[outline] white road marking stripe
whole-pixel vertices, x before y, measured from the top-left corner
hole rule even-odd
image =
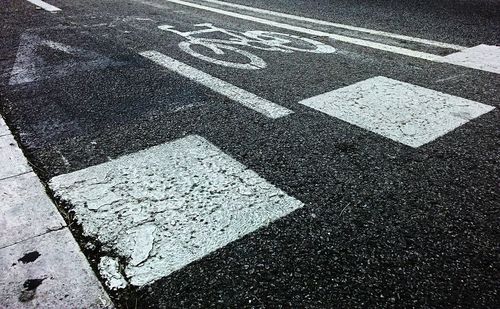
[[[156,51],[146,51],[139,54],[168,69],[205,86],[216,92],[221,94],[253,110],[273,119],[285,116],[293,113],[293,111],[274,103],[217,78],[206,73]]]
[[[319,36],[328,37],[339,41],[385,51],[421,59],[438,62],[443,62],[443,57],[441,56],[427,53],[389,45],[335,34],[325,32],[287,24],[242,14],[193,3],[179,0],[164,0],[164,1],[199,9],[244,20],[250,21],[275,27],[302,33],[314,36]],[[154,7],[164,7],[155,3],[140,0],[136,0],[137,2]]]
[[[298,102],[324,113],[409,146],[416,148],[432,141],[477,117],[494,109],[494,107],[418,86],[379,76],[339,89]]]
[[[468,48],[463,46],[441,42],[398,34],[382,31],[370,29],[348,25],[310,18],[289,14],[242,5],[216,0],[202,0],[202,1],[226,6],[264,14],[306,22],[349,30],[397,39],[419,43],[437,47],[458,50],[462,50]]]
[[[169,142],[95,166],[53,178],[49,183],[56,195],[71,204],[85,235],[97,238],[104,246],[111,249],[126,261],[121,267],[132,286],[143,286],[168,275],[220,248],[304,206],[302,202],[288,195],[200,136],[193,135]],[[110,287],[121,288],[125,283],[117,271],[116,262],[104,257],[101,261],[101,270],[106,278],[111,279],[108,283]]]
[[[40,7],[45,10],[51,12],[55,12],[60,11],[62,10],[58,8],[41,0],[26,0],[29,2],[35,5]]]
[[[482,44],[474,47],[469,48],[460,52],[448,55],[444,57],[446,62],[471,68],[490,72],[500,74],[500,46],[494,46],[486,45]]]

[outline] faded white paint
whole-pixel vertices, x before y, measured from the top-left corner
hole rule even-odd
[[[63,219],[50,199],[46,194],[44,188],[35,174],[31,172],[18,176],[0,180],[0,248],[8,246],[33,237],[39,235],[47,233],[47,231],[58,229],[66,225]]]
[[[310,18],[284,13],[253,7],[222,1],[213,0],[201,0],[205,2],[249,11],[262,14],[295,20],[326,26],[327,26],[354,31],[401,40],[423,44],[443,48],[458,50],[462,50],[466,48],[462,46],[420,38],[414,37],[382,31],[370,29],[349,25]]]
[[[28,308],[92,308],[97,309],[112,308],[112,303],[94,274],[88,263],[68,229],[64,229],[46,234],[24,241],[0,250],[0,307],[21,309]],[[24,285],[27,281],[41,279],[40,285],[35,290],[28,290]],[[32,262],[19,260],[27,254],[36,252],[38,257]]]
[[[453,64],[471,68],[490,72],[500,74],[500,46],[494,46],[486,45],[482,44],[444,57],[446,62]]]
[[[57,12],[62,10],[52,5],[41,0],[26,0],[29,2],[47,11],[52,12]]]
[[[185,64],[156,51],[146,51],[139,54],[168,69],[203,85],[208,88],[237,102],[244,106],[260,113],[270,118],[274,119],[292,114],[293,111],[262,98],[256,95],[231,84]]]
[[[31,167],[30,167],[21,150],[17,145],[17,143],[13,137],[10,133],[9,135],[0,136],[0,179],[16,176],[20,174],[26,173],[31,171]]]
[[[85,235],[97,238],[103,245],[104,250],[118,254],[128,262],[123,266],[128,281],[134,286],[142,286],[165,276],[210,253],[303,206],[301,202],[288,195],[199,136],[189,136],[128,155],[106,163],[68,174],[55,177],[49,183],[57,196],[70,204],[76,215],[76,219],[82,226]]]
[[[307,99],[300,101],[299,103],[386,137],[412,147],[418,147],[430,142],[477,117],[494,109],[494,107],[418,86],[379,76],[339,89]]]
[[[10,85],[14,85],[27,83],[57,77],[61,77],[76,72],[90,70],[102,69],[112,65],[121,65],[121,63],[115,62],[105,56],[95,52],[79,48],[73,47],[60,43],[44,39],[37,35],[27,32],[21,36],[19,46],[9,82]],[[68,60],[61,64],[55,65],[47,64],[42,57],[37,54],[37,48],[44,46],[74,56],[75,59]]]

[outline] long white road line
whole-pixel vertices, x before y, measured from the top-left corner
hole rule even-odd
[[[262,98],[256,95],[210,75],[204,72],[187,65],[181,62],[156,51],[146,51],[139,54],[166,68],[181,75],[205,86],[216,92],[221,94],[233,100],[270,118],[274,119],[291,114],[293,111]]]
[[[257,17],[242,14],[193,3],[180,0],[164,0],[164,1],[190,7],[228,16],[240,19],[288,30],[315,36],[328,37],[338,41],[344,42],[361,46],[390,52],[403,55],[427,60],[437,62],[445,62],[442,56],[432,54],[384,44],[356,38],[340,35],[330,33],[287,24]],[[137,2],[147,5],[160,8],[166,8],[160,4],[140,0]]]
[[[236,8],[258,13],[263,14],[305,22],[334,27],[349,30],[380,36],[403,40],[413,42],[424,44],[437,47],[458,50],[463,50],[467,48],[463,46],[414,37],[377,30],[370,29],[337,23],[289,14],[253,7],[221,1],[215,0],[201,0],[204,2]]]
[[[29,2],[45,10],[50,12],[54,12],[61,11],[61,9],[54,6],[43,1],[39,0],[26,0]]]

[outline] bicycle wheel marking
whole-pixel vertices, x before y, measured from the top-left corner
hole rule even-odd
[[[204,61],[211,62],[215,64],[234,68],[252,70],[261,69],[267,67],[267,65],[265,61],[259,57],[251,53],[246,51],[240,50],[234,47],[225,45],[211,45],[203,44],[195,42],[181,42],[179,45],[180,49],[189,54]],[[227,61],[220,60],[206,56],[195,51],[190,46],[195,44],[200,44],[206,47],[212,46],[211,47],[219,50],[226,49],[247,57],[251,61],[248,63],[238,63]]]
[[[262,69],[267,67],[266,62],[258,56],[240,48],[249,48],[267,51],[273,51],[285,53],[301,52],[318,53],[332,53],[336,52],[336,48],[311,39],[283,33],[264,31],[247,31],[239,33],[214,26],[209,23],[193,25],[196,27],[206,27],[205,29],[183,32],[174,29],[174,27],[169,25],[163,25],[158,27],[159,29],[176,34],[185,38],[187,40],[179,43],[179,48],[194,57],[211,63],[223,66],[240,69],[253,70]],[[218,59],[222,56],[227,55],[227,51],[238,54],[247,60],[242,62],[231,61],[228,59]],[[231,39],[217,39],[204,37],[200,36],[208,33],[214,33],[223,34]],[[194,50],[191,46],[194,45],[203,46],[208,51],[203,54]]]

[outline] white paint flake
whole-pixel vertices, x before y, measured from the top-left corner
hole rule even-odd
[[[303,206],[301,202],[289,196],[199,136],[189,136],[184,138],[157,146],[96,166],[53,178],[49,184],[58,197],[71,204],[85,235],[94,237],[102,243],[104,249],[117,253],[127,261],[124,271],[129,282],[136,286],[142,286],[165,276],[210,253]]]
[[[430,142],[475,118],[494,109],[494,107],[418,86],[379,76],[339,89],[298,102],[329,115],[412,147],[418,147]]]
[[[454,53],[444,57],[446,62],[453,64],[471,68],[490,72],[500,74],[500,46],[492,46],[483,44]]]
[[[156,228],[154,225],[143,225],[145,226],[140,226],[137,230],[133,232],[134,236],[134,245],[132,254],[130,264],[134,266],[138,266],[148,258],[151,251],[153,247],[154,235]]]
[[[103,256],[100,260],[98,267],[100,275],[105,281],[107,287],[113,290],[121,289],[125,288],[128,284],[120,272],[120,266],[118,260],[107,256]]]
[[[254,110],[270,118],[274,119],[291,114],[293,111],[262,98],[254,94],[208,74],[156,51],[146,51],[139,54],[168,69],[203,85],[208,88],[229,98],[241,104],[246,107]]]

